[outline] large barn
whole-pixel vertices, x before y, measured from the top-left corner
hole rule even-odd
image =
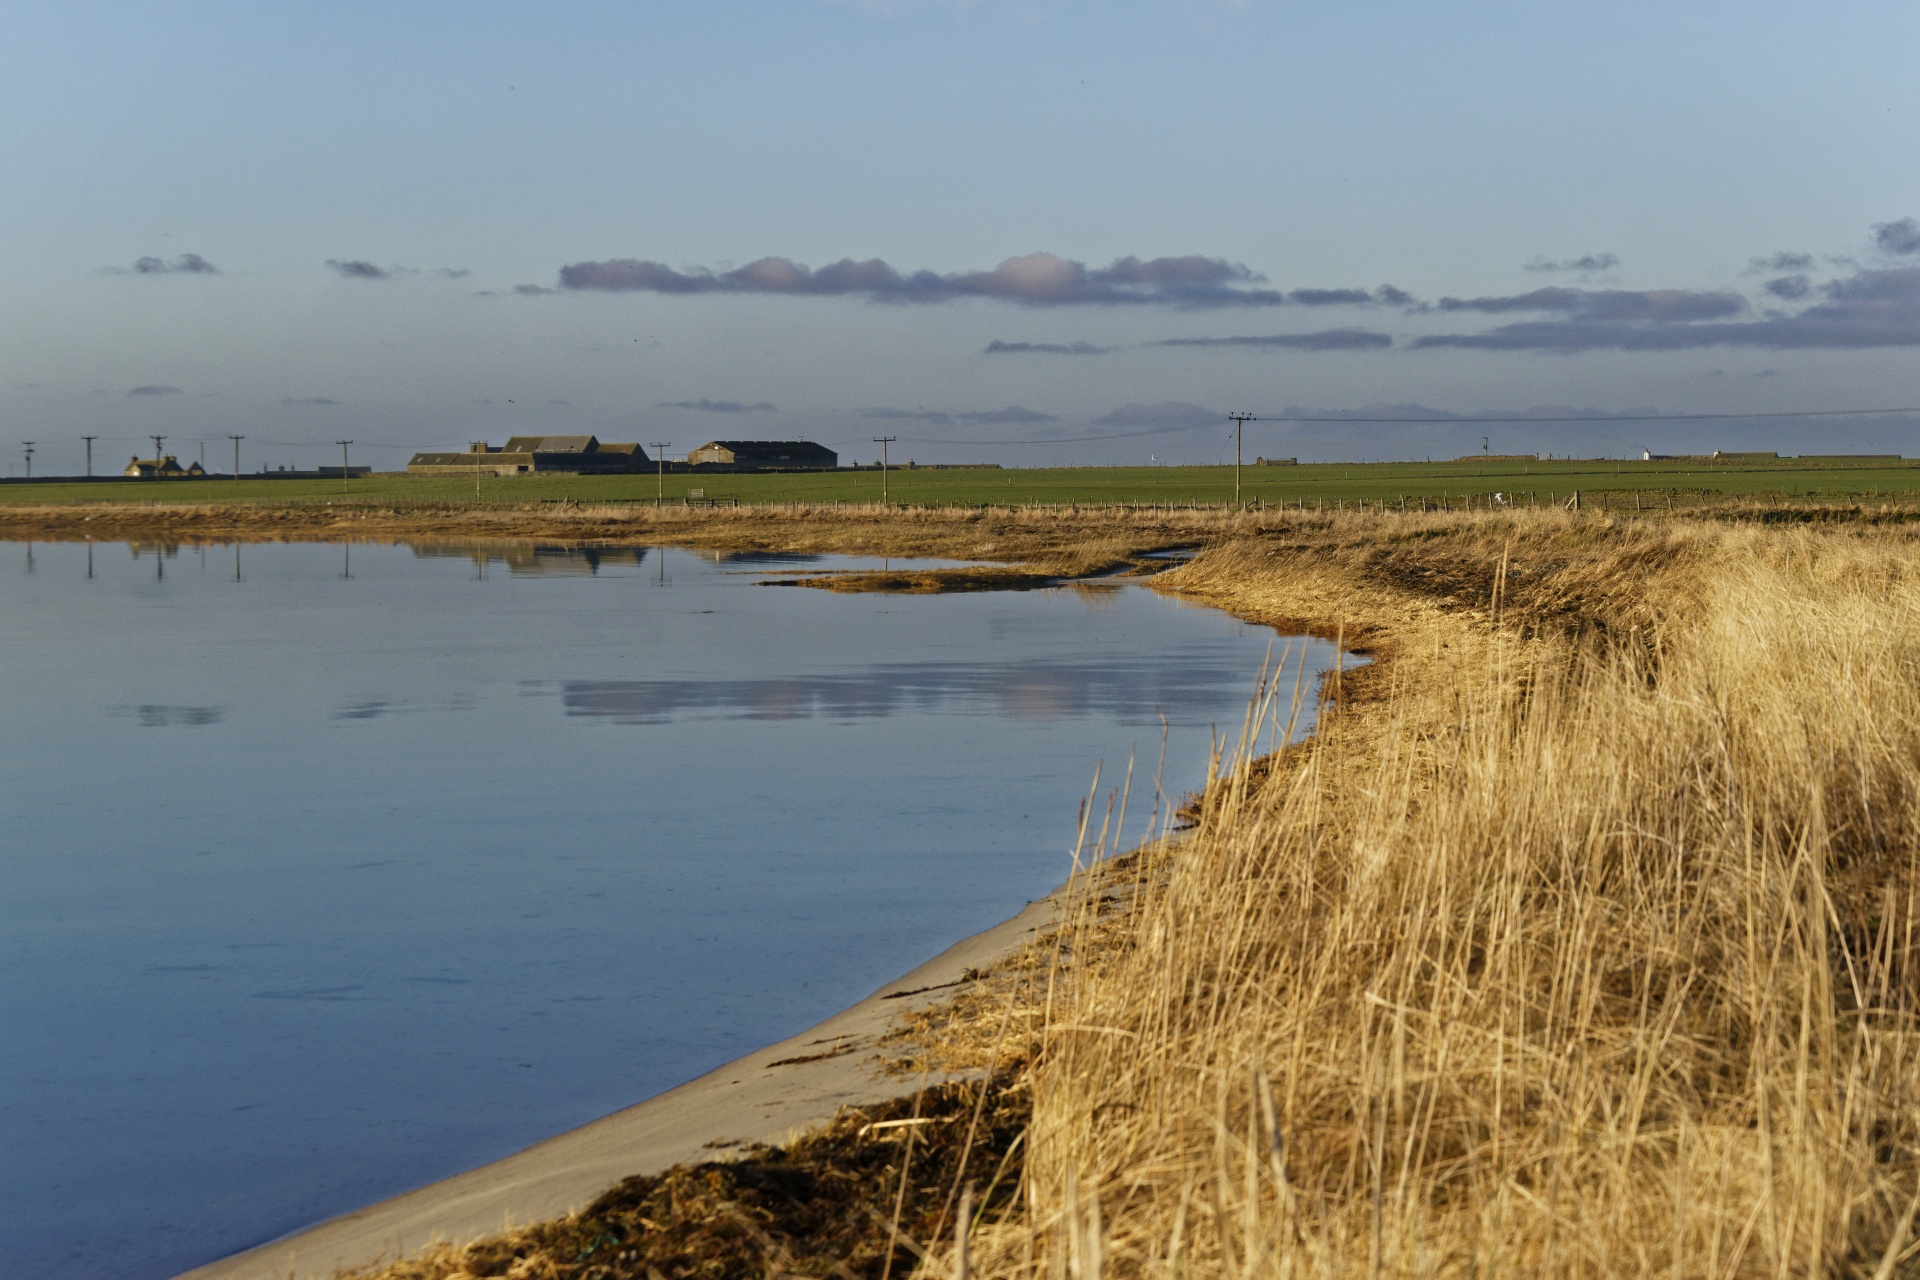
[[[651,460],[638,443],[602,443],[593,435],[511,437],[504,446],[494,447],[484,441],[472,442],[465,452],[426,452],[414,454],[407,467],[410,475],[510,475],[530,473],[606,473],[636,471],[651,465]]]
[[[741,468],[774,469],[831,469],[837,466],[837,453],[815,442],[801,441],[712,441],[690,452],[686,459],[690,466],[714,465]]]

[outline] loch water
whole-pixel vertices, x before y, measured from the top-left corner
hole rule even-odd
[[[0,543],[0,1152],[0,1256],[9,1275],[146,1280],[178,1271],[497,1157],[663,1090],[812,1023],[1057,885],[1068,869],[1078,810],[1100,770],[1099,805],[1134,765],[1128,833],[1143,833],[1157,804],[1200,783],[1215,736],[1236,735],[1263,662],[1286,651],[1311,679],[1334,653],[1131,584],[943,596],[858,595],[760,585],[772,573],[880,566],[853,558],[732,557],[675,550],[298,543],[185,547]]]

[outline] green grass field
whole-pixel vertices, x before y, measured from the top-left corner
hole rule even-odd
[[[1485,461],[1243,467],[1242,497],[1272,505],[1448,499],[1502,492],[1528,502],[1564,501],[1575,489],[1598,500],[1664,504],[1668,493],[1686,505],[1728,496],[1791,499],[1902,499],[1920,493],[1920,461],[1894,462],[1800,459],[1710,465],[1698,462]],[[1164,503],[1223,504],[1234,497],[1233,467],[1208,466],[978,470],[894,469],[887,474],[888,496],[894,503],[920,505]],[[472,480],[391,473],[350,481],[200,480],[138,483],[0,484],[0,503],[66,504],[95,502],[284,503],[353,502],[392,506],[475,502]],[[666,475],[665,500],[677,504],[697,489],[705,498],[746,503],[870,503],[881,499],[881,475],[867,470],[818,473]],[[655,476],[588,477],[550,474],[481,480],[479,502],[508,505],[569,499],[585,503],[654,501]]]

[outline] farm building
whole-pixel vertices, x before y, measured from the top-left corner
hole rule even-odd
[[[805,441],[712,441],[690,452],[686,459],[690,466],[724,466],[738,468],[785,469],[804,468],[830,469],[837,466],[837,453],[817,443]]]
[[[183,468],[172,454],[156,459],[143,459],[132,457],[122,474],[128,477],[153,479],[196,478],[206,474],[200,463],[196,461]]]
[[[408,464],[408,474],[473,476],[476,472],[497,475],[536,473],[611,473],[635,471],[652,463],[638,443],[602,443],[593,435],[513,436],[503,446],[495,447],[484,441],[471,442],[466,452],[424,452],[413,455]]]

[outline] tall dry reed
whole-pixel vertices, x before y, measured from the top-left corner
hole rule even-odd
[[[1920,1038],[1916,1038],[1916,864],[1920,845],[1920,577],[1905,536],[1688,526],[1608,540],[1535,521],[1473,535],[1506,542],[1473,626],[1407,604],[1373,705],[1330,719],[1314,740],[1255,770],[1290,691],[1272,693],[1227,761],[1198,831],[1129,860],[1130,885],[1106,885],[1065,940],[1036,1067],[1025,1215],[977,1229],[975,1272],[1011,1276],[1908,1275],[1920,1267]],[[1546,625],[1566,599],[1588,601],[1581,626]],[[1218,572],[1257,592],[1257,554]],[[1560,558],[1526,576],[1543,539]],[[1207,589],[1205,557],[1189,585]]]

